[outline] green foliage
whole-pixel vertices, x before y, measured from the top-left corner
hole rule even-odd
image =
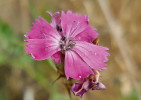
[[[54,93],[50,99],[51,100],[69,100],[69,97],[67,95],[57,94],[59,93]]]
[[[58,92],[57,84],[53,85],[52,84],[53,80],[55,80],[57,76],[56,72],[57,70],[55,65],[54,62],[50,61],[52,60],[50,59],[43,61],[37,61],[33,60],[31,56],[27,54],[26,53],[24,48],[25,48],[24,44],[25,44],[24,40],[20,38],[20,36],[15,35],[13,31],[9,26],[6,22],[5,24],[0,18],[0,67],[8,66],[12,69],[13,68],[19,68],[23,70],[38,83],[47,91],[49,92],[50,96],[50,100],[68,100],[68,96],[67,95],[63,95]],[[7,100],[6,95],[5,96],[6,91],[3,91],[0,86],[0,100]],[[4,83],[3,86],[5,85]]]
[[[131,95],[125,96],[124,96],[120,99],[123,100],[138,100],[138,96],[135,90],[133,88],[130,94]]]
[[[1,90],[0,91],[0,100],[7,100],[5,93]]]
[[[0,64],[7,63],[8,61],[8,63],[12,61],[18,57],[22,54],[19,52],[23,51],[23,47],[21,43],[20,45],[19,39],[13,35],[13,31],[12,30],[8,25],[9,24],[4,23],[0,18],[0,56],[1,54],[0,60]],[[13,58],[14,58],[14,59],[10,59]]]

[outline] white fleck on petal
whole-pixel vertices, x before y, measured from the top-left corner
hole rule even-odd
[[[78,77],[81,79],[81,76]]]
[[[34,59],[36,57],[31,53],[31,55]]]

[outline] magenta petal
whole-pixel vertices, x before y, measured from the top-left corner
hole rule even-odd
[[[76,95],[78,91],[82,88],[83,83],[74,83],[72,87],[72,92]]]
[[[83,89],[78,93],[77,92],[76,96],[80,96],[82,99],[83,95],[88,91],[84,89]]]
[[[54,42],[54,44],[50,42],[50,45],[49,43],[48,45],[49,41],[48,41],[45,39],[30,39],[26,40],[28,43],[27,45],[26,43],[26,48],[25,49],[29,55],[30,53],[34,59],[37,60],[44,60],[50,57],[54,54],[60,50],[58,44],[55,44]]]
[[[58,52],[53,55],[51,57],[52,60],[55,60],[55,63],[60,63],[61,61],[60,52]]]
[[[109,56],[109,52],[108,54],[105,50],[108,50],[108,48],[100,46],[95,45],[90,43],[79,41],[75,41],[76,43],[76,44],[73,49],[73,51],[75,51],[78,55],[79,53],[79,55],[89,66],[95,70],[107,69],[105,68],[106,64],[105,62],[108,61],[107,55],[108,56]]]
[[[44,19],[41,17],[39,17],[39,20],[35,20],[35,23],[33,23],[33,28],[32,26],[31,30],[26,33],[26,37],[28,37],[30,39],[44,39],[49,37],[49,36],[59,41],[61,37],[59,33]]]
[[[63,29],[63,35],[67,37],[67,38],[70,37],[74,37],[78,34],[85,30],[88,26],[88,20],[89,20],[87,16],[85,16],[79,15],[75,13],[71,13],[73,12],[69,10],[69,12],[68,10],[65,14],[63,10],[62,12],[61,21],[62,31]]]
[[[72,87],[72,92],[75,94],[73,95],[80,96],[82,98],[85,93],[90,89],[90,82],[88,81],[86,81],[82,83],[74,83]]]
[[[87,77],[91,74],[93,74],[93,73],[89,66],[82,60],[80,56],[73,51],[69,51],[69,50],[65,52],[65,73],[67,77],[68,80],[70,76],[72,78],[73,78],[77,80],[82,80]]]
[[[91,43],[92,43],[92,41],[98,37],[98,33],[95,31],[96,29],[92,27],[87,27],[85,30],[78,34],[75,38],[76,40],[85,41]]]

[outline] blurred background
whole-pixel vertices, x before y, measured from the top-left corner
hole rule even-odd
[[[59,76],[57,75],[54,63],[49,60],[41,61],[37,61],[33,60],[31,56],[26,54],[24,49],[25,39],[24,35],[30,28],[35,19],[41,16],[50,22],[51,17],[45,13],[47,10],[53,12],[64,10],[65,12],[69,9],[73,11],[84,15],[88,15],[90,19],[90,25],[96,27],[99,34],[99,45],[110,47],[110,55],[108,65],[108,69],[104,71],[101,71],[101,75],[100,79],[106,86],[108,90],[96,91],[90,91],[83,96],[82,100],[141,100],[141,36],[141,0],[0,0],[0,100],[70,100],[67,90],[63,84],[63,80],[59,80],[54,84],[51,83]],[[72,93],[72,100],[80,100],[80,98],[75,96]]]

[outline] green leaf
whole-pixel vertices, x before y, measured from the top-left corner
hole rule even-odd
[[[47,61],[53,69],[57,72],[57,69],[55,64],[50,58],[48,59],[47,60]]]

